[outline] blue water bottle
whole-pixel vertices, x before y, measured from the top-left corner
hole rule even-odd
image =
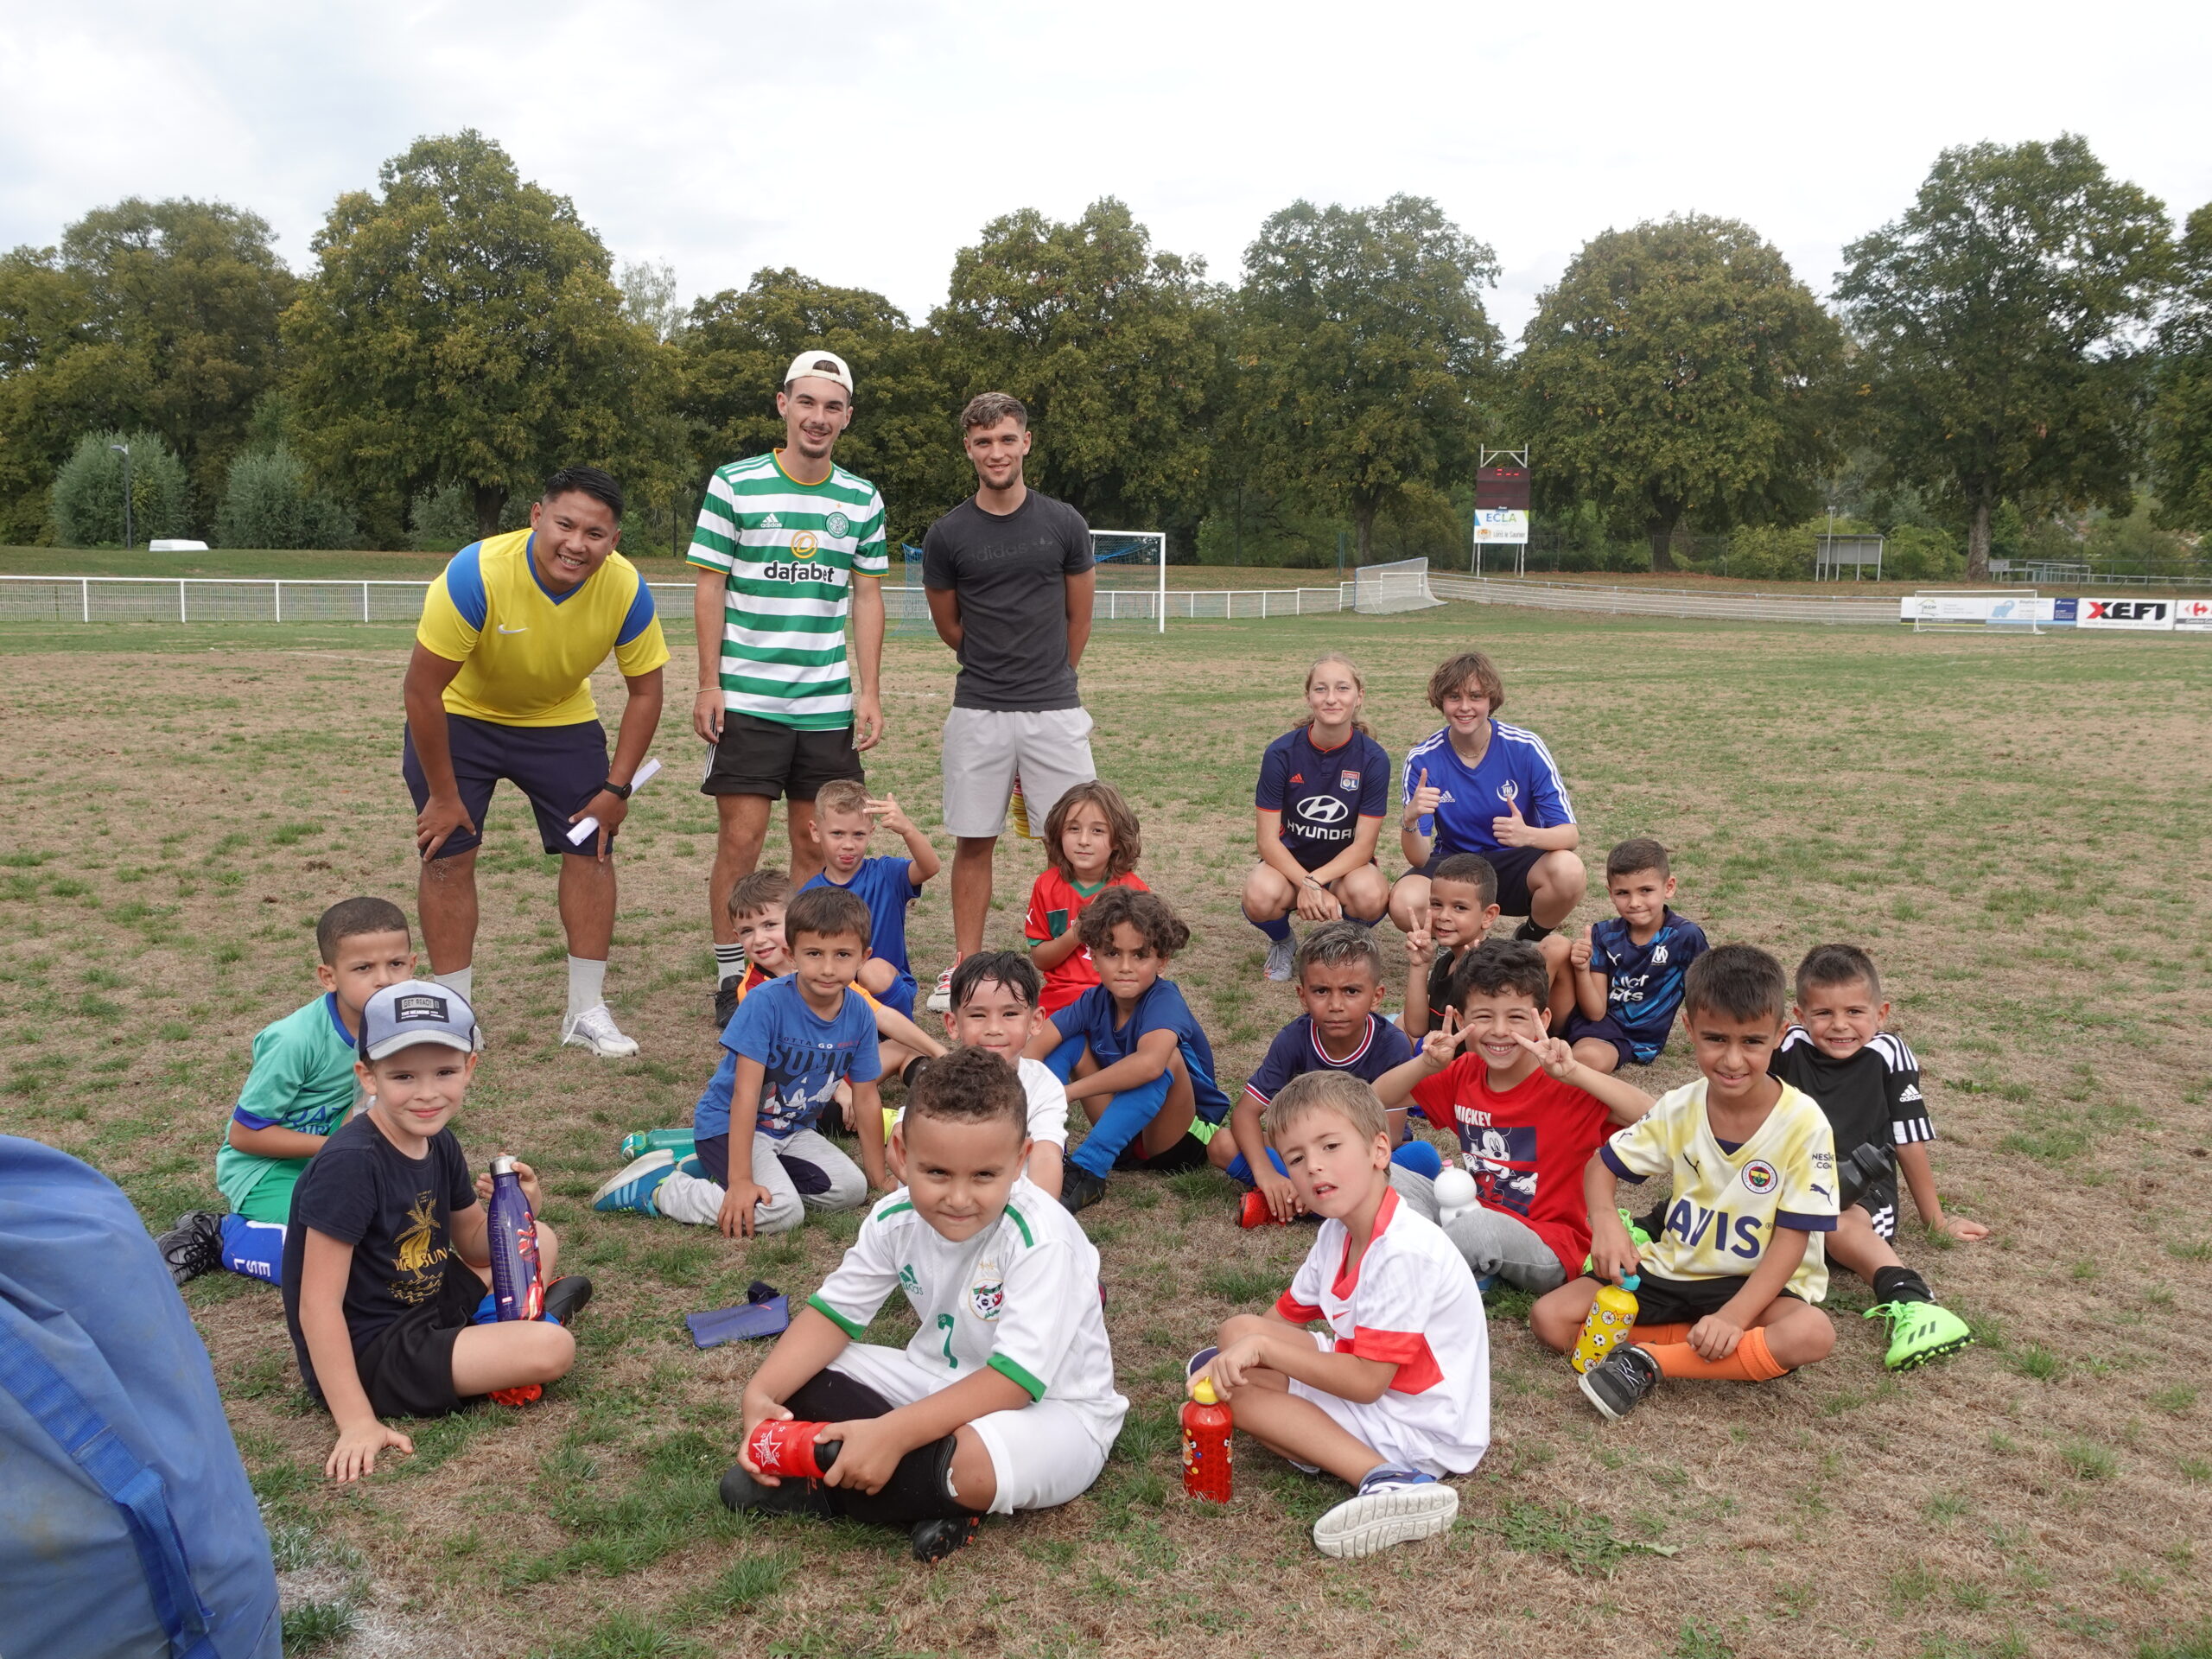
[[[487,1227],[495,1313],[499,1320],[537,1319],[542,1314],[543,1298],[535,1219],[512,1156],[496,1156],[489,1166],[493,1184]]]

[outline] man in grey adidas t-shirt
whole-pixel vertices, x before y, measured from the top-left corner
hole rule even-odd
[[[992,858],[1018,774],[1030,823],[1038,829],[1065,789],[1096,778],[1089,739],[1092,722],[1081,705],[1076,672],[1090,630],[1095,576],[1087,524],[1073,507],[1027,488],[1022,470],[1031,442],[1024,404],[1008,394],[988,391],[972,399],[963,413],[963,445],[978,476],[977,494],[937,521],[925,536],[924,581],[933,623],[962,664],[943,740],[944,820],[957,842],[950,885],[957,952],[962,959],[980,950],[992,889]],[[946,977],[929,1006],[944,1007]]]

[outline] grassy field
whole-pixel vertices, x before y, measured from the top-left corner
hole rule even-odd
[[[1179,1361],[1226,1313],[1272,1300],[1306,1243],[1302,1232],[1239,1233],[1220,1178],[1122,1176],[1084,1221],[1103,1253],[1127,1429],[1095,1491],[1061,1511],[988,1524],[977,1548],[929,1570],[888,1534],[728,1516],[715,1502],[753,1348],[693,1351],[680,1316],[738,1300],[751,1278],[808,1291],[855,1231],[849,1217],[747,1247],[659,1221],[592,1216],[585,1202],[626,1129],[683,1121],[715,1060],[702,899],[713,815],[687,783],[696,753],[672,718],[658,747],[671,771],[633,810],[610,992],[644,1058],[612,1065],[556,1046],[563,952],[526,807],[503,792],[490,827],[477,983],[492,1046],[458,1133],[475,1163],[508,1148],[543,1170],[569,1264],[596,1279],[576,1371],[537,1408],[483,1409],[417,1429],[416,1455],[344,1491],[321,1481],[329,1425],[304,1399],[273,1292],[219,1274],[188,1289],[285,1567],[293,1650],[345,1655],[1094,1655],[1388,1653],[1973,1656],[2212,1654],[2212,1206],[2208,1201],[2212,649],[2191,638],[1979,638],[1527,616],[1458,606],[1408,617],[1175,626],[1166,637],[1105,632],[1084,665],[1100,763],[1144,817],[1147,877],[1194,925],[1194,947],[1175,967],[1235,1082],[1294,1009],[1235,905],[1250,856],[1250,786],[1262,744],[1291,722],[1304,664],[1339,645],[1366,669],[1375,731],[1395,754],[1433,725],[1419,689],[1439,657],[1474,639],[1502,660],[1512,718],[1543,733],[1566,770],[1592,855],[1634,833],[1675,848],[1683,912],[1793,961],[1817,940],[1856,938],[1876,953],[1929,1078],[1947,1205],[1994,1228],[1989,1243],[1942,1249],[1909,1224],[1900,1247],[1978,1330],[1980,1344],[1929,1371],[1887,1376],[1863,1285],[1839,1275],[1834,1359],[1770,1386],[1675,1385],[1624,1425],[1603,1426],[1508,1295],[1491,1306],[1496,1439],[1450,1535],[1362,1564],[1324,1561],[1306,1531],[1338,1492],[1255,1450],[1240,1452],[1236,1503],[1202,1512],[1175,1491]],[[356,891],[413,899],[409,809],[397,767],[404,629],[3,628],[4,767],[19,806],[0,875],[5,1125],[84,1156],[122,1182],[152,1226],[213,1202],[212,1152],[256,1029],[310,995],[314,916]],[[897,638],[888,652],[890,740],[874,773],[930,826],[950,664],[931,640]],[[1036,851],[1003,846],[992,938],[1014,940]],[[934,886],[912,921],[924,980],[950,944],[944,894]],[[1662,1084],[1690,1075],[1677,1050],[1654,1069]]]

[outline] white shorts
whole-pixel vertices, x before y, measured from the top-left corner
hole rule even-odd
[[[1050,1397],[1020,1408],[988,1414],[970,1422],[991,1459],[997,1491],[988,1512],[1000,1515],[1059,1506],[1081,1495],[1096,1481],[1120,1425],[1118,1415],[1110,1424],[1102,1423],[1096,1414]],[[915,1365],[904,1349],[857,1343],[848,1346],[829,1367],[872,1389],[899,1407],[914,1404],[948,1384]]]
[[[1291,1377],[1287,1389],[1293,1395],[1315,1404],[1351,1435],[1382,1459],[1388,1466],[1414,1469],[1440,1478],[1470,1471],[1482,1453],[1478,1450],[1471,1459],[1463,1454],[1446,1462],[1451,1448],[1435,1446],[1431,1437],[1406,1423],[1402,1418],[1387,1408],[1388,1391],[1374,1403],[1349,1401]],[[1325,1332],[1308,1332],[1318,1347],[1325,1351],[1335,1351],[1335,1339]]]
[[[982,838],[1003,835],[1014,779],[1019,773],[1032,835],[1041,839],[1046,816],[1069,787],[1096,779],[1090,742],[1092,720],[1083,708],[1031,712],[988,710],[955,707],[944,725],[942,749],[943,817],[945,830],[956,837]]]

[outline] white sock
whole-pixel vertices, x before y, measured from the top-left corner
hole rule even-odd
[[[451,972],[434,975],[435,982],[458,992],[464,1000],[474,1005],[473,985],[473,965]]]
[[[717,941],[713,947],[717,969],[718,982],[743,976],[747,968],[747,952],[742,944],[723,944]]]
[[[568,1018],[571,1020],[604,1001],[603,988],[607,963],[604,960],[592,961],[569,956],[568,960]]]

